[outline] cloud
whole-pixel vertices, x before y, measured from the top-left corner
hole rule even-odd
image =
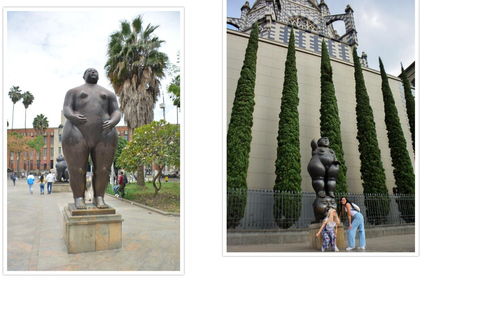
[[[8,93],[12,86],[20,86],[21,91],[30,91],[36,98],[27,111],[26,125],[31,128],[34,117],[42,112],[49,120],[51,126],[59,126],[61,112],[66,91],[83,83],[83,71],[90,67],[96,68],[100,73],[99,85],[113,91],[103,69],[106,61],[107,46],[110,34],[119,29],[121,20],[130,21],[139,14],[144,14],[144,24],[161,24],[154,34],[166,41],[159,50],[168,54],[171,61],[176,62],[176,53],[181,49],[183,35],[180,34],[180,13],[174,9],[163,11],[150,11],[130,9],[85,9],[80,10],[52,9],[40,11],[33,9],[29,11],[7,11],[7,43],[5,53],[6,61],[4,71],[4,92]],[[14,128],[24,128],[25,111],[20,101],[15,105]],[[3,104],[10,107],[4,109],[4,117],[11,122],[13,104],[6,93]],[[176,110],[168,96],[164,98],[167,106],[167,120],[176,124],[176,113],[172,114],[168,113],[169,109]],[[156,121],[164,117],[157,106],[154,113]],[[170,80],[162,79],[162,86],[166,87]]]

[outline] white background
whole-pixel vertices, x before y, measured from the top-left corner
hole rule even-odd
[[[478,132],[478,53],[472,32],[476,32],[475,18],[467,14],[478,12],[480,5],[469,0],[422,2],[419,20],[416,90],[419,141],[417,145],[417,200],[419,204],[420,226],[419,257],[350,257],[334,258],[306,257],[223,257],[222,206],[223,162],[223,73],[224,9],[222,0],[185,1],[135,1],[135,5],[185,5],[185,99],[182,103],[185,119],[185,159],[182,169],[186,179],[184,199],[185,231],[184,251],[185,275],[178,276],[1,276],[0,281],[2,319],[48,318],[53,319],[211,319],[315,319],[325,318],[380,319],[439,318],[470,319],[475,317],[479,282],[478,246],[476,242],[478,207],[478,157],[476,152]],[[37,5],[36,1],[3,1],[3,5]],[[75,5],[113,5],[96,0],[82,2]],[[42,5],[65,5],[59,1],[42,1]],[[461,25],[455,22],[451,12],[461,15]]]

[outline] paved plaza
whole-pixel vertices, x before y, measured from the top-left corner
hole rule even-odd
[[[62,225],[63,221],[61,210],[68,203],[73,203],[73,197],[71,192],[64,192],[48,194],[45,186],[45,195],[40,195],[39,183],[34,183],[34,194],[29,194],[26,180],[18,180],[15,187],[9,178],[7,185],[7,216],[7,250],[6,254],[7,264],[7,271],[170,271],[180,271],[181,262],[180,251],[180,216],[176,214],[162,214],[156,211],[135,205],[130,202],[107,195],[105,202],[112,207],[123,217],[122,234],[122,249],[72,254],[68,254],[63,237]]]

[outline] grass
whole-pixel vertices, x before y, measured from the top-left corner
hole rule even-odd
[[[125,195],[124,199],[130,200],[153,208],[168,212],[180,213],[180,182],[172,180],[168,182],[162,181],[162,187],[158,194],[154,196],[155,191],[152,182],[148,180],[145,184],[145,187],[141,187],[137,186],[136,182],[128,183],[125,188]],[[106,191],[109,195],[114,193],[110,184]]]

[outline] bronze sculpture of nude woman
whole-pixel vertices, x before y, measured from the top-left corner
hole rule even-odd
[[[88,68],[84,74],[85,84],[71,89],[66,93],[63,112],[67,120],[63,129],[62,146],[70,177],[70,184],[73,194],[75,208],[80,209],[86,209],[85,196],[87,161],[90,154],[93,166],[93,179],[92,184],[94,193],[93,202],[97,208],[108,208],[103,199],[107,185],[111,166],[113,162],[118,142],[118,135],[115,127],[121,119],[121,114],[115,94],[97,84],[99,78],[98,71],[93,68]]]

